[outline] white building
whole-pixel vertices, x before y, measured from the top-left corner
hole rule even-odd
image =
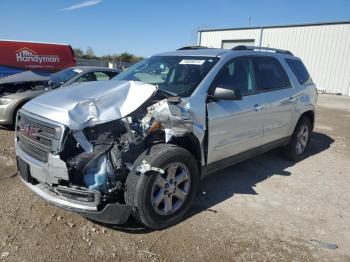
[[[350,96],[350,21],[337,22],[306,24],[254,27],[200,30],[198,33],[198,45],[210,47],[230,49],[238,45],[252,45],[277,48],[288,50],[303,60],[319,90],[329,93],[337,93]]]

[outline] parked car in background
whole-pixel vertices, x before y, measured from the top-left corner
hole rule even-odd
[[[35,97],[58,87],[64,87],[76,83],[110,80],[118,74],[120,70],[101,67],[83,66],[77,66],[68,68],[62,70],[49,76],[43,76],[31,71],[27,71],[13,75],[0,79],[0,125],[13,125],[15,121],[16,113],[26,102]]]
[[[19,174],[24,183],[34,192],[50,203],[103,223],[124,223],[131,214],[148,227],[156,229],[164,228],[180,221],[191,206],[195,198],[200,179],[209,174],[277,147],[281,147],[287,157],[293,160],[299,160],[305,157],[314,125],[317,96],[316,87],[301,60],[287,51],[268,48],[239,46],[231,50],[196,47],[181,48],[177,51],[159,54],[145,59],[117,76],[111,81],[100,83],[94,82],[63,89],[55,90],[30,101],[17,114],[16,151]]]

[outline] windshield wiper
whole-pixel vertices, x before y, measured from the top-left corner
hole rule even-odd
[[[174,96],[178,97],[178,95],[169,91],[164,90],[159,88],[160,87],[156,84],[154,85],[157,87],[157,91],[161,93],[165,96],[168,97],[174,97]]]

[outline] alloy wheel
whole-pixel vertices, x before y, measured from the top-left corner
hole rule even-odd
[[[181,208],[186,200],[189,193],[191,181],[189,171],[187,167],[181,163],[176,162],[169,165],[165,170],[164,174],[159,173],[155,179],[154,183],[152,187],[152,191],[151,200],[152,206],[155,212],[160,215],[170,215],[174,213]]]
[[[308,142],[309,136],[309,130],[307,125],[306,124],[302,124],[304,125],[301,125],[297,136],[296,151],[298,155],[302,154],[305,150]]]

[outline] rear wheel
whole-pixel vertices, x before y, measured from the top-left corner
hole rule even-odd
[[[294,161],[298,161],[304,158],[306,154],[309,145],[310,137],[312,129],[311,123],[309,118],[305,117],[302,117],[299,121],[295,129],[291,139],[289,143],[284,149],[284,153],[287,158]]]
[[[144,173],[138,173],[134,172],[128,175],[126,183],[126,190],[125,195],[126,203],[134,207],[133,216],[149,228],[158,229],[164,228],[179,222],[190,207],[195,197],[199,182],[199,177],[197,164],[190,152],[183,148],[169,144],[159,144],[153,146],[139,157],[135,164],[138,165],[145,160],[151,167],[155,167],[164,170],[163,175],[161,172],[152,170]]]

